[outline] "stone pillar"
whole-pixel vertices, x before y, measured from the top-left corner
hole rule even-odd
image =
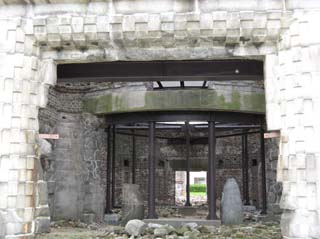
[[[319,13],[313,12],[294,12],[294,20],[289,29],[282,34],[278,46],[278,55],[266,56],[266,89],[268,130],[281,130],[280,148],[278,166],[278,180],[283,183],[283,192],[280,204],[284,211],[282,216],[281,225],[284,238],[320,238],[320,150],[318,137],[320,133],[320,34],[318,30],[320,19]]]
[[[41,179],[40,149],[37,141],[38,129],[38,109],[45,104],[46,81],[50,79],[45,75],[41,75],[42,72],[51,73],[50,71],[42,71],[39,69],[48,65],[39,63],[39,49],[32,35],[33,31],[32,23],[26,19],[14,18],[0,20],[0,133],[0,229],[0,238],[7,237],[22,237],[33,234],[37,230],[41,231],[42,228],[48,228],[50,220],[48,216],[48,207],[46,199],[46,183]],[[34,217],[38,217],[37,221]]]

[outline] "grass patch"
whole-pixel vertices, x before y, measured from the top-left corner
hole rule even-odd
[[[205,197],[206,196],[206,192],[190,192],[190,195],[193,196],[198,196]]]
[[[191,185],[190,186],[190,192],[202,192],[206,193],[206,185],[204,184],[193,184]]]

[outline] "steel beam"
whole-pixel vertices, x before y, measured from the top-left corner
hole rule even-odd
[[[216,212],[216,168],[215,164],[216,158],[216,147],[215,126],[215,121],[210,120],[208,123],[209,123],[208,148],[209,153],[208,154],[208,162],[207,185],[208,189],[207,191],[208,193],[207,198],[208,202],[209,212],[207,219],[209,220],[213,220],[217,219]]]
[[[111,156],[112,152],[111,141],[111,126],[109,126],[107,130],[108,134],[107,139],[107,159],[106,166],[107,164],[106,177],[106,204],[105,213],[108,214],[112,213],[111,208],[111,199],[110,195],[111,191],[110,185],[111,187],[111,160],[112,160]]]
[[[106,120],[107,124],[128,124],[132,123],[155,122],[160,122],[193,121],[208,121],[214,116],[216,122],[233,123],[244,124],[260,124],[261,117],[264,117],[264,114],[256,114],[248,113],[232,112],[200,111],[151,111],[146,112],[133,112],[113,114],[106,115]]]
[[[149,122],[149,144],[148,155],[149,153],[148,162],[149,160],[148,169],[148,219],[156,219],[157,217],[155,209],[155,188],[156,186],[155,181],[156,175],[155,161],[156,163],[155,154],[155,146],[156,142],[155,133],[155,122]]]
[[[244,133],[242,136],[242,168],[243,190],[243,194],[244,204],[246,205],[250,205],[249,192],[249,185],[248,166],[248,133],[247,135],[245,130]]]
[[[76,64],[64,64],[58,65],[58,82],[115,82],[120,81],[124,82],[141,81],[153,81],[172,80],[176,81],[187,80],[216,80],[263,80],[263,62],[254,60],[210,60],[208,61],[146,61],[108,62]]]
[[[265,151],[264,132],[264,128],[262,124],[261,123],[260,136],[260,144],[261,162],[261,171],[262,194],[262,214],[267,214],[267,196],[266,179],[266,174],[265,155]]]
[[[111,198],[112,204],[112,208],[115,208],[115,181],[116,175],[115,176],[116,169],[115,171],[116,165],[115,166],[116,160],[115,162],[116,154],[116,128],[115,124],[112,128],[112,179],[111,194],[112,200]]]
[[[190,197],[190,171],[191,167],[190,156],[190,130],[189,123],[187,120],[185,123],[185,134],[186,152],[186,201],[185,206],[191,206]]]
[[[136,179],[135,175],[136,169],[136,141],[135,130],[132,130],[132,184],[135,184]]]

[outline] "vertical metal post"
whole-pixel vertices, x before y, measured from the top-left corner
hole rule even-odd
[[[249,192],[249,185],[248,166],[248,136],[245,131],[244,134],[242,136],[242,169],[243,187],[243,194],[244,204],[246,205],[250,205]]]
[[[111,177],[111,149],[112,151],[111,142],[111,126],[108,126],[107,133],[108,131],[107,142],[107,161],[106,166],[107,164],[106,177],[106,204],[105,213],[108,214],[112,213],[111,208],[111,199],[110,195]]]
[[[136,141],[135,130],[132,130],[132,135],[133,133],[132,138],[132,184],[135,184],[135,175],[136,159]]]
[[[187,120],[185,123],[185,127],[186,133],[185,131],[186,141],[186,201],[185,206],[191,206],[190,199],[190,171],[191,167],[190,156],[190,128],[189,123]]]
[[[208,190],[207,200],[208,198],[209,213],[207,219],[212,220],[213,220],[217,219],[216,212],[216,169],[215,165],[216,153],[216,143],[215,126],[215,122],[210,120],[208,123],[209,128],[208,137],[208,152],[209,150],[208,157],[208,174],[207,172],[208,177],[207,182]]]
[[[111,196],[112,206],[114,209],[115,205],[115,173],[116,169],[115,171],[116,165],[115,166],[116,150],[116,125],[114,125],[112,129],[112,177]]]
[[[149,154],[148,161],[149,159],[148,170],[149,168],[148,177],[148,219],[153,219],[157,218],[157,216],[155,210],[155,159],[155,131],[155,122],[149,122]]]
[[[260,133],[260,143],[261,151],[260,149],[261,157],[261,173],[262,177],[261,181],[262,185],[262,214],[266,214],[267,212],[267,198],[266,179],[266,175],[265,156],[265,150],[264,135],[264,131],[263,124],[261,124]]]

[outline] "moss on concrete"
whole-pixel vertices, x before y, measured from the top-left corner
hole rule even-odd
[[[84,105],[86,111],[97,114],[122,113],[127,112],[148,111],[171,110],[205,110],[240,111],[261,113],[265,113],[265,97],[263,93],[256,93],[233,91],[229,93],[220,94],[214,90],[209,90],[195,89],[193,90],[176,90],[154,91],[139,91],[106,93],[105,95],[95,97],[85,100]],[[226,100],[226,98],[231,98],[231,100]]]

